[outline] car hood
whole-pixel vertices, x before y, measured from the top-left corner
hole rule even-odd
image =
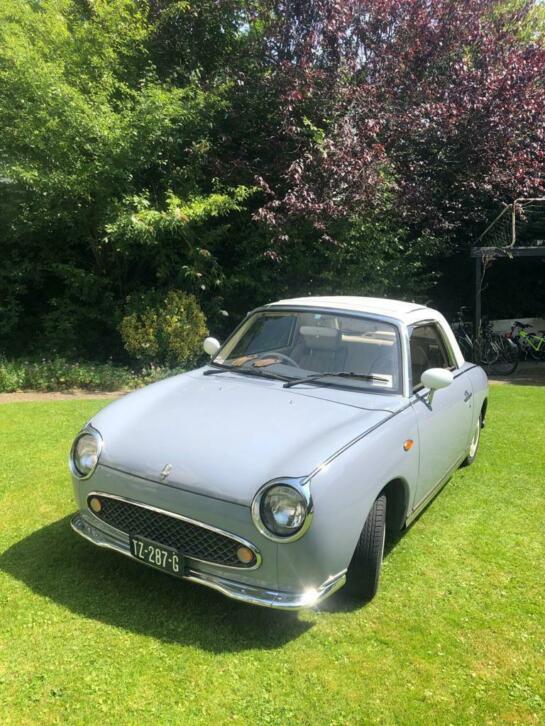
[[[167,465],[171,467],[164,484],[248,505],[261,485],[276,477],[305,477],[326,459],[350,441],[390,416],[402,400],[397,397],[309,386],[286,389],[279,382],[268,379],[257,379],[229,373],[205,376],[198,370],[151,385],[120,399],[99,412],[90,422],[102,435],[104,443],[100,464],[155,481],[162,481],[161,473]]]

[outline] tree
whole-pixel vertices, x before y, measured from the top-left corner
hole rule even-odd
[[[245,191],[240,185],[233,190],[211,174],[210,149],[218,115],[226,113],[226,81],[200,83],[194,65],[187,75],[161,79],[153,55],[159,25],[153,25],[146,3],[129,0],[44,0],[38,4],[7,0],[0,9],[0,178],[2,185],[0,237],[3,255],[0,338],[13,352],[54,349],[67,353],[104,356],[120,351],[118,325],[127,296],[153,288],[170,289],[182,281],[187,289],[209,298],[210,283],[200,279],[203,267],[214,269],[212,245],[227,231],[226,218],[240,210]],[[142,227],[160,227],[160,233],[142,243]],[[192,14],[189,3],[170,3],[171,8]],[[195,40],[185,37],[189,47]]]
[[[376,208],[393,199],[398,216],[417,235],[432,232],[450,235],[453,230],[481,224],[492,206],[524,194],[540,194],[545,188],[545,120],[544,109],[545,51],[541,35],[529,32],[535,14],[535,2],[507,4],[498,0],[431,0],[425,3],[420,0],[310,0],[270,1],[267,43],[278,83],[282,83],[285,113],[283,129],[295,148],[281,184],[272,188],[274,196],[261,215],[277,225],[282,215],[310,217],[318,229],[326,231],[332,220],[361,214],[362,209]]]
[[[195,296],[213,333],[222,336],[247,309],[277,297],[313,293],[363,293],[429,298],[441,259],[468,241],[497,205],[523,193],[540,193],[544,187],[543,6],[521,0],[211,0],[4,0],[0,5],[0,323],[0,354],[57,352],[88,357],[124,356],[118,327],[134,301],[151,294],[164,301],[171,289]]]

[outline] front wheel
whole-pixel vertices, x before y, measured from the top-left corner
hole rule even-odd
[[[386,495],[381,495],[375,501],[370,511],[360,536],[347,572],[346,592],[351,596],[363,602],[368,602],[373,599],[378,589],[379,580],[384,550],[386,530]]]

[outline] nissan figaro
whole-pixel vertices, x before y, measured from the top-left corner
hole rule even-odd
[[[78,511],[71,521],[74,531],[96,545],[111,549],[174,576],[209,587],[245,603],[289,610],[315,606],[342,587],[360,602],[370,601],[377,591],[386,537],[407,528],[460,466],[471,464],[476,457],[488,402],[488,380],[482,368],[465,361],[449,325],[439,312],[415,303],[375,298],[337,296],[296,298],[268,304],[249,313],[222,345],[210,337],[203,344],[211,360],[201,367],[142,388],[111,403],[91,418],[74,440],[69,459]]]

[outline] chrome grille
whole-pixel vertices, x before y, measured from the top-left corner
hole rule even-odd
[[[102,505],[99,513],[92,510],[94,515],[107,524],[127,534],[145,537],[160,544],[177,549],[185,556],[217,564],[240,568],[255,567],[256,559],[245,565],[238,560],[236,552],[241,543],[227,536],[194,523],[182,520],[168,514],[155,511],[140,505],[99,494],[93,494],[88,496],[88,506],[91,499],[98,499]]]

